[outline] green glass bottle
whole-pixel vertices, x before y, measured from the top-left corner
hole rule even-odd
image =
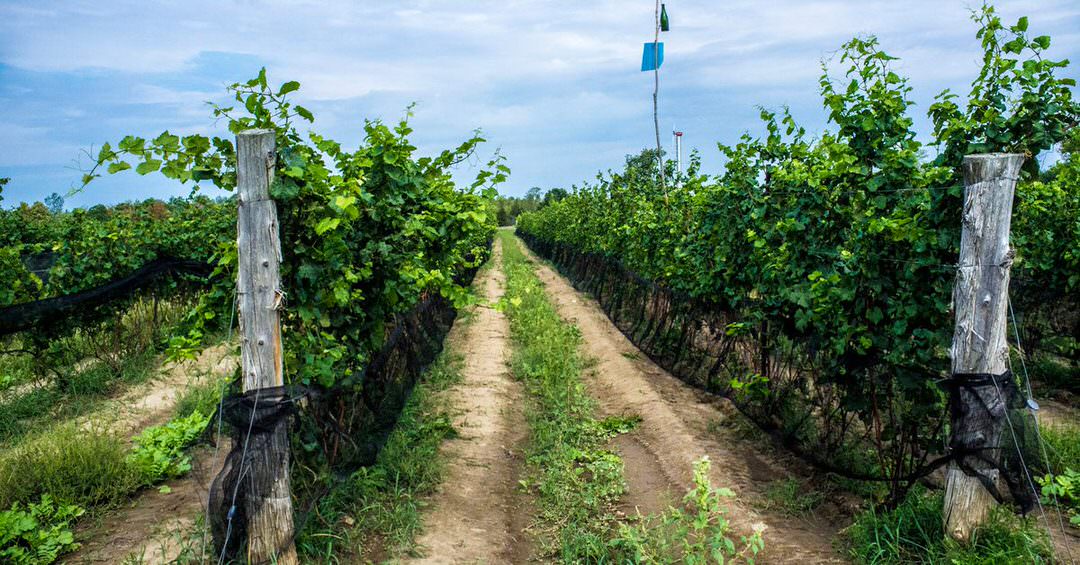
[[[660,27],[661,31],[665,32],[669,31],[670,28],[668,15],[666,9],[666,4],[662,4],[661,7],[660,23]]]

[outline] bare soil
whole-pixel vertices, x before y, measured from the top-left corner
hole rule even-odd
[[[519,563],[527,561],[531,552],[530,535],[524,530],[529,526],[531,513],[527,499],[517,491],[517,482],[524,462],[520,449],[527,440],[527,428],[521,409],[524,392],[509,372],[509,323],[503,314],[492,307],[503,294],[504,276],[500,268],[501,248],[497,240],[491,260],[493,267],[480,272],[474,288],[487,304],[479,304],[460,335],[452,336],[454,350],[464,355],[463,381],[445,392],[455,413],[454,426],[460,437],[446,441],[442,448],[448,462],[448,476],[431,501],[432,509],[424,518],[424,533],[417,542],[426,556],[409,562],[431,564],[458,563]]]
[[[845,562],[832,545],[841,522],[825,508],[806,518],[792,518],[781,513],[756,510],[750,502],[761,498],[771,481],[791,477],[804,478],[809,472],[795,459],[765,449],[761,443],[745,439],[725,423],[742,417],[728,400],[692,388],[651,362],[614,326],[594,300],[575,290],[568,281],[530,254],[549,295],[561,315],[581,329],[585,352],[599,361],[586,384],[606,414],[636,414],[643,420],[627,439],[615,445],[623,456],[630,488],[628,503],[643,508],[656,508],[660,500],[679,500],[691,484],[693,462],[707,455],[712,463],[711,476],[714,486],[732,488],[739,497],[728,503],[729,516],[736,534],[747,535],[756,527],[765,526],[765,548],[758,563],[832,563]],[[648,482],[637,477],[651,476]]]

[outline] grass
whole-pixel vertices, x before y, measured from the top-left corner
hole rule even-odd
[[[0,508],[8,508],[15,502],[34,502],[46,493],[60,503],[90,507],[114,504],[137,488],[140,482],[139,472],[127,461],[128,449],[127,439],[111,432],[95,429],[82,429],[74,424],[64,424],[53,428],[0,455]]]
[[[366,562],[381,554],[394,557],[414,555],[417,551],[415,541],[422,530],[422,513],[425,497],[433,493],[444,478],[446,462],[440,450],[443,441],[456,436],[448,403],[440,393],[461,381],[462,356],[448,349],[440,355],[417,384],[405,405],[395,428],[377,457],[374,465],[355,472],[320,500],[310,522],[296,542],[302,559],[308,562],[333,563],[354,560]]]
[[[174,418],[185,418],[196,412],[206,415],[214,414],[217,409],[223,393],[228,393],[228,382],[232,377],[222,379],[213,377],[211,373],[207,372],[199,376],[194,383],[185,389],[178,399],[174,407]]]
[[[892,511],[872,507],[857,518],[853,525],[845,530],[848,555],[858,564],[922,564],[981,565],[1023,563],[1052,563],[1051,550],[1045,534],[1031,518],[1018,518],[1007,507],[996,507],[986,524],[976,531],[970,545],[962,545],[943,536],[942,494],[928,492],[920,487],[912,490],[904,501]]]
[[[764,499],[759,506],[764,510],[777,510],[784,514],[794,517],[804,517],[810,515],[825,501],[826,493],[813,488],[808,484],[794,478],[772,481],[766,488],[764,494]]]
[[[595,402],[586,392],[580,377],[584,362],[578,350],[582,338],[576,327],[563,321],[546,297],[541,283],[512,235],[501,230],[497,236],[502,240],[507,289],[502,305],[509,318],[513,343],[512,372],[523,383],[528,393],[526,415],[531,434],[526,451],[528,470],[522,485],[536,493],[540,551],[564,562],[600,562],[608,557],[607,542],[616,526],[614,507],[626,489],[621,457],[605,448],[608,439],[626,425],[604,424],[594,418]]]
[[[370,557],[372,552],[379,549],[392,556],[414,554],[416,538],[421,531],[423,498],[434,492],[444,476],[445,461],[439,451],[442,441],[456,435],[446,401],[437,394],[460,381],[461,357],[444,352],[428,370],[407,401],[397,425],[372,466],[360,469],[320,501],[312,523],[299,537],[297,546],[302,556],[312,561],[331,563],[346,556]]]
[[[1062,474],[1067,468],[1076,471],[1080,471],[1080,426],[1070,425],[1049,425],[1041,428],[1041,435],[1046,445],[1052,471],[1056,474]]]

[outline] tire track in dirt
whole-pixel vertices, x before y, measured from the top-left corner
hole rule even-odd
[[[762,446],[729,433],[723,435],[711,430],[715,424],[740,417],[734,407],[725,399],[696,390],[675,378],[649,360],[618,330],[595,301],[578,292],[565,278],[543,263],[519,239],[519,243],[536,265],[537,273],[560,314],[581,329],[586,354],[599,360],[586,383],[592,396],[597,399],[604,414],[638,415],[643,419],[631,437],[645,450],[622,450],[632,501],[642,493],[645,507],[658,495],[654,492],[635,493],[634,476],[661,473],[668,485],[679,485],[672,499],[679,500],[690,485],[693,463],[707,454],[712,462],[711,478],[715,486],[732,488],[739,497],[726,503],[734,533],[747,536],[756,525],[765,525],[765,551],[759,556],[758,563],[840,563],[845,562],[831,544],[838,531],[838,524],[819,518],[797,519],[755,509],[748,504],[749,498],[762,496],[768,483],[774,480],[801,475],[795,462],[761,451]]]
[[[424,533],[418,541],[427,555],[408,562],[419,564],[480,563],[521,563],[528,560],[531,550],[527,528],[531,520],[531,511],[525,496],[516,490],[523,463],[521,448],[528,439],[528,428],[521,410],[525,393],[509,372],[509,323],[505,315],[491,306],[502,297],[505,277],[501,269],[501,244],[496,239],[490,267],[480,272],[475,287],[486,304],[479,304],[459,340],[453,343],[454,349],[465,356],[462,381],[446,392],[455,415],[454,426],[460,436],[446,441],[442,448],[447,460],[447,477],[432,499],[432,509],[424,520]]]

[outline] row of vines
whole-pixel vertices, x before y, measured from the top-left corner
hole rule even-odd
[[[1027,153],[1014,215],[1014,304],[1035,344],[1075,360],[1080,291],[1080,107],[1071,94],[1076,81],[1061,76],[1068,62],[1045,58],[1050,37],[1029,35],[1027,18],[1005,26],[990,6],[974,12],[984,62],[965,100],[946,90],[928,110],[934,132],[924,144],[913,127],[911,88],[873,37],[850,40],[837,55],[844,74],[834,77],[825,63],[819,87],[830,126],[817,136],[809,135],[789,112],[762,111],[763,136],[744,135],[735,145],[719,145],[727,163],[720,175],[704,175],[694,157],[687,173],[665,185],[658,174],[655,150],[628,158],[624,169],[575,188],[572,195],[517,218],[518,232],[583,284],[602,279],[593,290],[610,295],[613,278],[599,271],[622,270],[673,298],[667,303],[650,298],[637,320],[620,326],[642,337],[669,331],[676,335],[656,338],[655,358],[668,357],[664,347],[694,346],[693,339],[727,340],[729,348],[707,384],[738,399],[755,419],[779,431],[786,440],[854,475],[884,478],[897,498],[946,445],[948,352],[952,329],[951,296],[958,254],[963,190],[959,169],[964,155],[993,151]],[[647,322],[684,307],[697,315],[658,329]],[[605,301],[610,312],[626,308],[625,294]],[[1060,148],[1058,163],[1040,170],[1048,150]]]
[[[493,196],[510,171],[498,153],[480,169],[471,185],[455,185],[452,170],[473,157],[484,140],[477,135],[432,157],[417,156],[407,117],[394,125],[365,121],[359,146],[350,150],[334,140],[299,128],[314,121],[311,111],[288,100],[300,85],[292,81],[271,88],[264,69],[252,80],[229,87],[235,106],[213,106],[213,118],[226,121],[231,134],[256,128],[274,131],[277,155],[271,195],[277,206],[281,245],[281,318],[286,382],[292,395],[306,398],[290,428],[293,447],[298,512],[303,516],[354,469],[369,464],[420,371],[436,355],[454,310],[472,299],[467,289],[472,272],[486,259],[495,227]],[[209,200],[198,191],[208,185],[231,192],[236,190],[236,149],[232,137],[177,136],[166,132],[149,139],[132,135],[101,147],[81,189],[92,192],[94,179],[110,173],[160,174],[192,187],[192,197],[56,213],[38,204],[0,212],[0,309],[32,306],[106,285],[164,257],[202,263],[209,267],[200,276],[164,277],[147,290],[81,312],[77,307],[28,331],[3,338],[33,355],[56,348],[63,336],[88,330],[88,324],[114,324],[127,304],[151,293],[191,292],[185,312],[162,344],[171,358],[190,358],[234,332],[237,276],[236,197]],[[244,525],[237,522],[233,538],[218,539],[214,560],[241,552]],[[86,502],[50,492],[35,492],[33,497],[14,501],[31,509],[42,500],[68,507]],[[236,504],[235,498],[210,511],[208,522],[215,530]],[[247,422],[250,415],[226,398],[223,418]],[[233,428],[234,446],[245,445],[251,427],[239,424]],[[239,381],[235,378],[225,394],[239,394]],[[252,463],[243,453],[241,467]]]

